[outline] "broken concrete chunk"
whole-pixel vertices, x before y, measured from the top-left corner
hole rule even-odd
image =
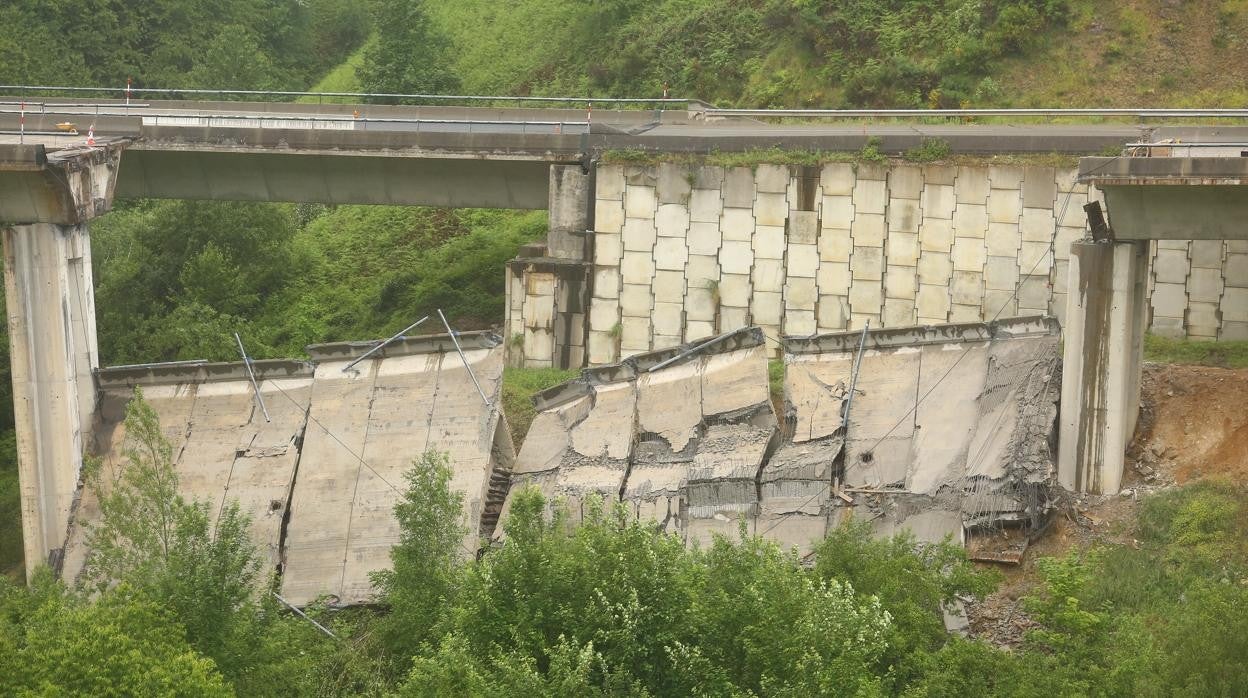
[[[895,505],[899,496],[958,513],[961,526],[1025,520],[1037,522],[1049,506],[1047,492],[1053,472],[1051,441],[1056,417],[1057,326],[1048,318],[1022,318],[994,323],[880,330],[867,333],[853,402],[841,387],[849,382],[862,333],[854,332],[786,339],[786,418],[794,425],[792,437],[778,449],[762,473],[763,512],[767,518],[795,505],[787,499],[798,491],[811,491],[811,501],[798,504],[803,516],[814,516],[815,505],[841,507],[830,495],[839,481],[848,493],[872,492],[866,506],[876,508],[879,496]],[[878,528],[900,525],[897,512],[886,507],[875,511]]]

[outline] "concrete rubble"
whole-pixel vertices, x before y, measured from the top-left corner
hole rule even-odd
[[[243,364],[173,364],[107,369],[98,373],[102,400],[91,436],[108,481],[123,464],[124,409],[135,387],[141,387],[171,442],[183,496],[208,503],[214,517],[229,498],[253,518],[253,535],[269,573],[279,573],[283,596],[300,605],[324,596],[341,605],[371,603],[375,594],[368,574],[386,567],[400,533],[393,512],[412,461],[427,449],[450,453],[453,489],[464,494],[464,556],[476,555],[484,538],[501,542],[509,498],[531,484],[579,519],[590,496],[625,504],[633,515],[694,544],[708,544],[715,533],[734,535],[740,526],[807,555],[827,532],[849,516],[870,521],[879,536],[909,529],[919,541],[966,540],[978,530],[995,532],[1011,524],[1039,526],[1047,513],[1054,474],[1052,447],[1058,396],[1058,329],[1052,318],[1025,318],[999,322],[876,330],[866,333],[856,391],[850,391],[861,331],[783,339],[785,379],[782,415],[777,416],[769,386],[768,349],[761,328],[749,327],[694,344],[636,355],[620,363],[585,369],[579,377],[534,396],[538,411],[519,455],[515,455],[498,402],[504,361],[500,338],[488,333],[459,334],[467,361],[491,404],[483,402],[447,335],[403,339],[344,371],[375,343],[310,346],[310,361],[254,361],[258,386],[272,420],[265,421]],[[100,516],[94,491],[82,490],[68,536],[63,574],[73,580],[85,563],[84,526]]]
[[[920,540],[938,540],[948,534],[956,541],[966,540],[964,532],[1016,522],[1038,526],[1050,508],[1048,494],[1054,478],[1053,441],[1060,385],[1057,324],[1048,318],[1023,318],[986,325],[978,323],[878,330],[867,333],[856,393],[850,401],[849,387],[862,333],[852,332],[786,339],[785,441],[760,474],[763,491],[760,529],[772,528],[775,539],[806,551],[852,508],[855,516],[869,518],[880,535],[907,528]]]
[[[283,597],[300,606],[323,596],[340,605],[369,603],[374,593],[368,574],[390,566],[389,552],[400,536],[392,510],[406,486],[403,474],[425,450],[448,452],[453,470],[451,488],[464,494],[464,555],[476,555],[480,540],[491,535],[502,505],[514,452],[499,404],[503,363],[501,339],[487,332],[458,334],[468,364],[491,403],[486,405],[447,335],[402,338],[344,372],[343,368],[377,343],[341,343],[309,347],[310,361],[255,361],[252,366],[271,421],[265,421],[243,364],[172,364],[100,370],[101,409],[92,434],[107,482],[123,466],[124,409],[137,386],[157,414],[172,448],[182,496],[208,503],[214,520],[226,499],[237,499],[243,512],[251,516],[253,537],[265,564],[263,573],[280,572]],[[90,488],[83,488],[70,529],[63,570],[64,579],[75,579],[85,564],[84,525],[99,519],[98,501]]]
[[[531,484],[553,499],[561,499],[575,518],[581,514],[581,504],[589,494],[628,502],[634,514],[691,540],[709,541],[713,531],[732,533],[742,515],[751,520],[757,515],[757,473],[776,435],[776,418],[768,396],[767,353],[761,329],[747,328],[722,336],[677,359],[688,347],[679,347],[637,355],[621,363],[584,370],[579,378],[539,394],[535,399],[539,412],[517,457],[511,492]]]

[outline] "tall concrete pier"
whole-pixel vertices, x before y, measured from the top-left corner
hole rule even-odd
[[[17,448],[20,473],[22,520],[28,574],[42,561],[57,566],[69,520],[95,407],[94,370],[99,367],[88,220],[109,209],[122,145],[59,151],[50,159],[42,147],[7,146],[0,150],[0,218],[3,241],[5,291],[10,342]]]
[[[1141,366],[1147,311],[1145,294],[1148,278],[1148,243],[1077,241],[1071,246],[1069,295],[1064,330],[1061,431],[1059,442],[1059,483],[1069,491],[1113,493],[1120,489],[1125,452],[1131,441],[1139,411]]]
[[[1102,190],[1110,219],[1100,241],[1077,241],[1071,246],[1068,302],[1064,324],[1064,348],[1058,468],[1059,483],[1070,490],[1113,495],[1120,490],[1126,449],[1132,438],[1139,410],[1143,335],[1148,324],[1146,293],[1150,278],[1148,248],[1150,240],[1165,241],[1176,240],[1215,241],[1218,253],[1248,239],[1248,157],[1092,157],[1081,159],[1079,181]],[[1228,323],[1243,321],[1241,297],[1217,310]],[[1230,281],[1242,278],[1245,255],[1226,253]],[[1189,316],[1202,312],[1198,301],[1186,310]],[[1164,277],[1154,277],[1154,286],[1165,285]],[[1193,278],[1205,270],[1193,264]]]

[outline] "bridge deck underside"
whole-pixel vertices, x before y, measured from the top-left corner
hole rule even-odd
[[[432,206],[477,208],[544,209],[548,207],[549,185],[548,162],[530,160],[402,156],[372,153],[343,154],[266,151],[135,150],[124,153],[115,195],[122,198],[155,198]]]

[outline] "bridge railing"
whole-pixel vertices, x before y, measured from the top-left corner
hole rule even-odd
[[[415,132],[428,131],[473,133],[481,130],[495,134],[500,132],[529,133],[579,134],[588,130],[591,122],[584,120],[460,119],[416,117],[370,117],[347,115],[254,114],[198,113],[187,111],[156,111],[145,105],[133,112],[134,106],[89,104],[85,105],[58,105],[34,103],[21,105],[0,101],[0,114],[42,114],[59,118],[86,117],[97,119],[104,117],[139,118],[144,126],[335,130],[385,130]]]
[[[1169,119],[1192,118],[1248,118],[1248,108],[976,108],[954,109],[743,109],[708,107],[699,111],[707,118],[831,119],[894,118],[949,118],[1004,117],[1032,118],[1037,117],[1057,117],[1135,118],[1139,119],[1154,118]]]
[[[314,99],[319,103],[341,103],[345,100],[356,100],[362,103],[399,104],[506,106],[554,106],[585,107],[596,104],[617,108],[686,109],[693,105],[707,106],[698,100],[666,97],[650,98],[625,98],[562,96],[451,95],[443,94],[350,92],[311,92],[307,91],[156,88],[46,86],[25,85],[0,85],[0,93],[10,96],[53,97],[71,95],[123,100],[139,97],[192,101],[216,98],[220,101],[240,101],[244,99],[287,102],[300,101],[307,103]]]

